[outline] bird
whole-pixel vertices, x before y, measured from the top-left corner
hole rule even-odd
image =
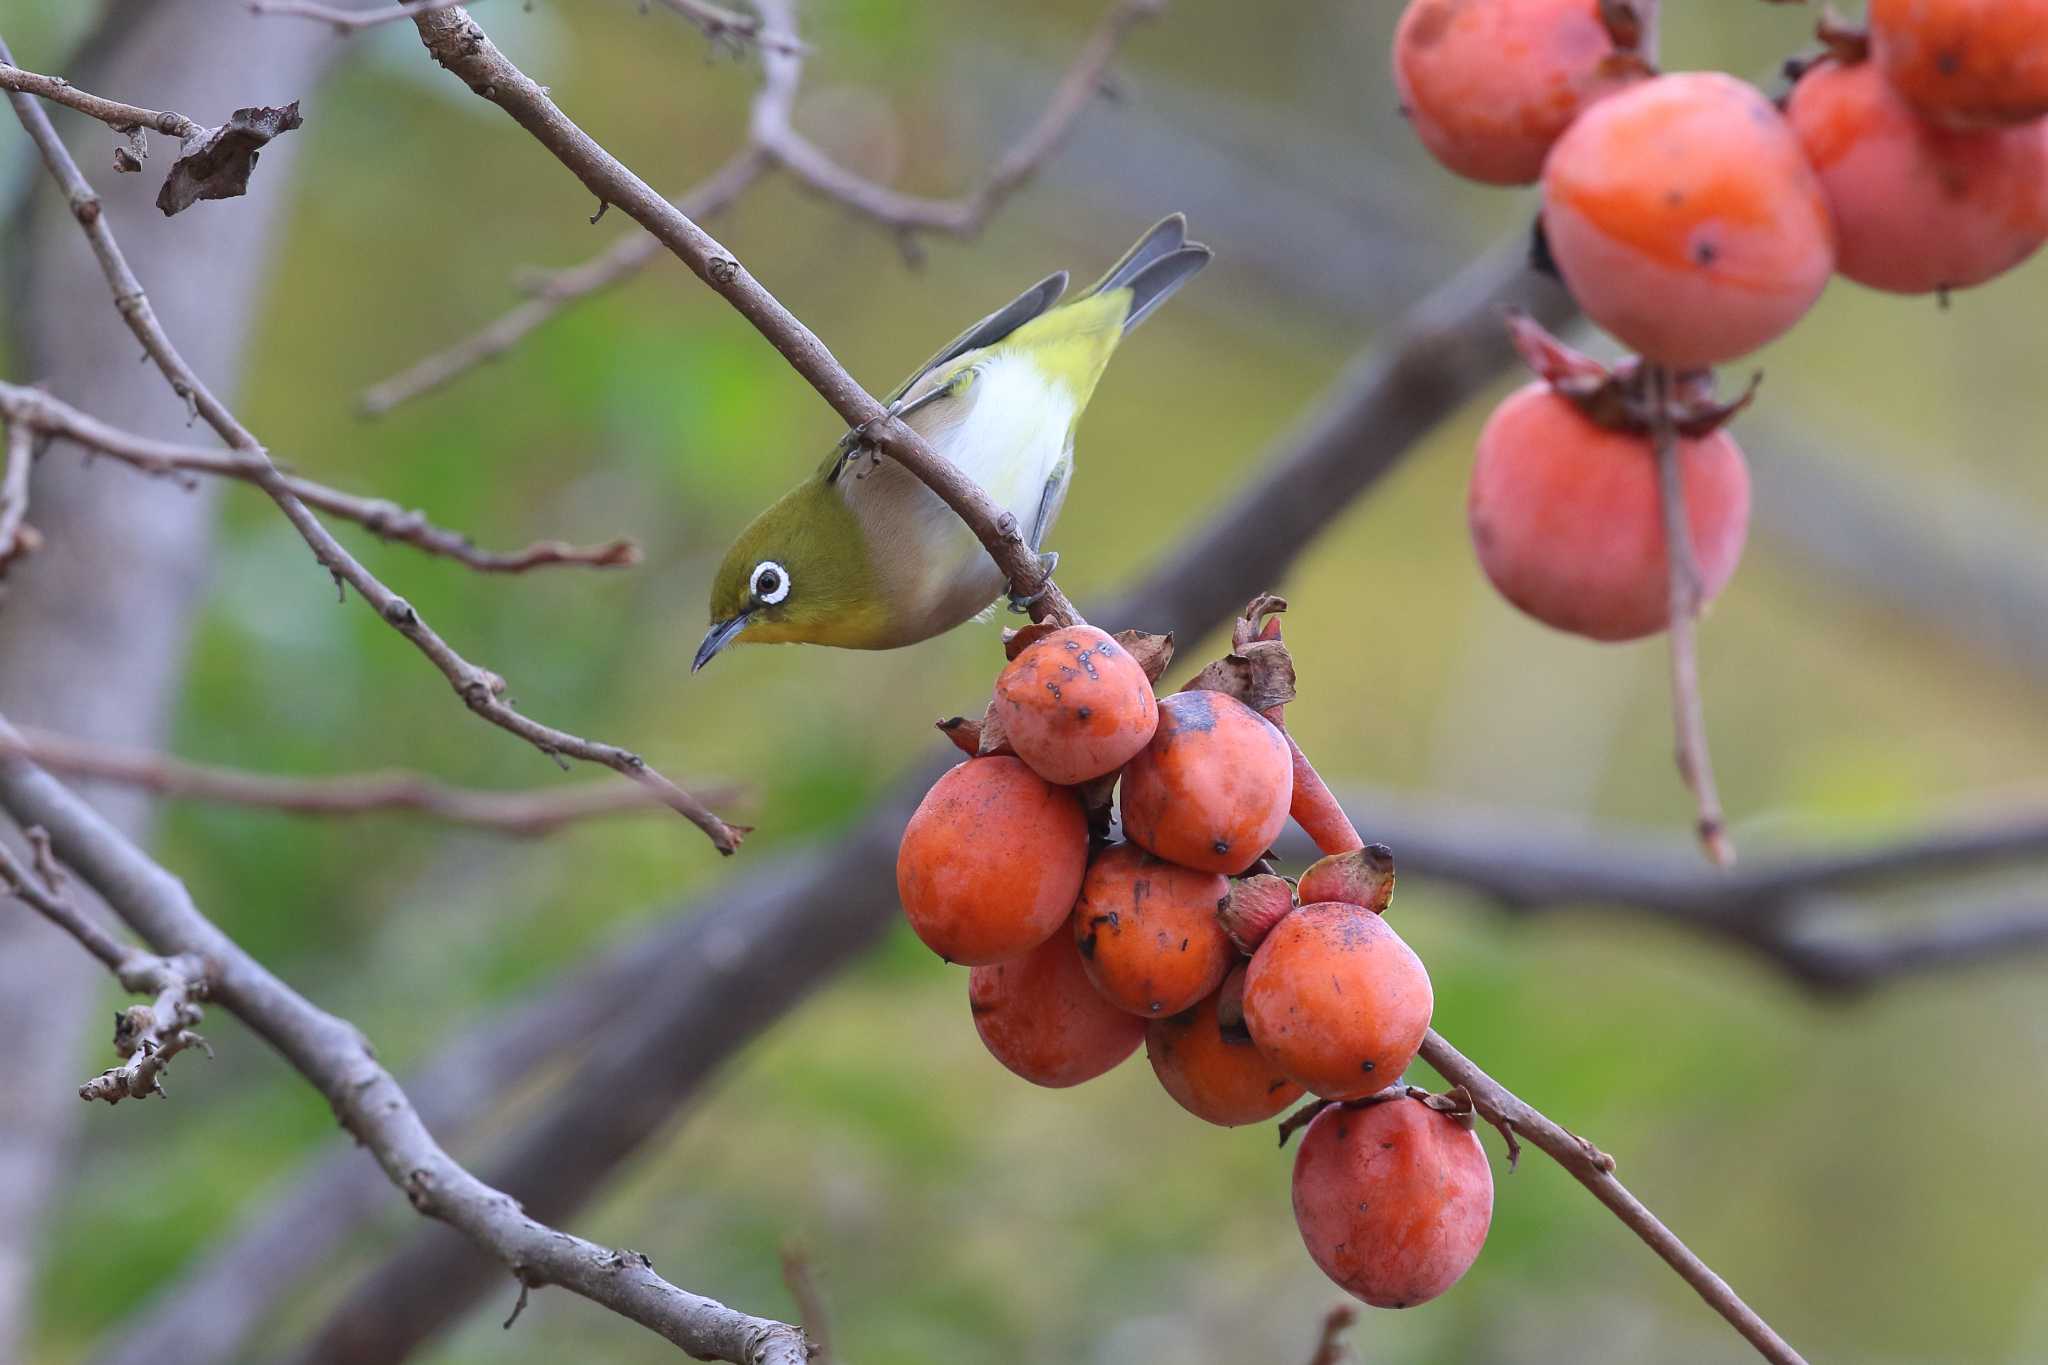
[[[865,442],[863,428],[853,428],[810,476],[756,517],[734,540],[712,581],[709,627],[691,665],[694,673],[733,643],[805,643],[864,650],[894,649],[922,642],[992,611],[1010,586],[975,536],[929,487]],[[1068,272],[1055,272],[960,334],[889,394],[885,406],[977,484],[1016,524],[1049,573],[1058,556],[1041,552],[1070,486],[1075,428],[1117,344],[1212,258],[1209,247],[1187,240],[1185,216],[1176,212],[1157,223],[1093,286],[1062,304]]]

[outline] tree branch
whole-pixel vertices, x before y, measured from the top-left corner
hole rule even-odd
[[[190,956],[209,965],[212,997],[266,1041],[328,1098],[342,1126],[374,1155],[393,1185],[423,1214],[447,1223],[500,1261],[524,1287],[559,1285],[648,1327],[692,1354],[748,1365],[803,1365],[808,1353],[801,1331],[785,1324],[749,1316],[665,1282],[640,1255],[601,1247],[530,1218],[511,1197],[484,1184],[448,1156],[431,1135],[406,1096],[354,1026],[315,1007],[250,956],[197,909],[183,886],[47,773],[19,758],[0,759],[0,804],[19,825],[47,828],[56,853],[159,953]]]
[[[575,546],[559,540],[540,541],[514,552],[479,549],[463,534],[434,525],[421,511],[408,510],[389,500],[352,495],[296,476],[283,475],[282,484],[303,504],[361,526],[381,540],[405,544],[486,573],[519,573],[557,564],[604,568],[633,566],[641,559],[638,545],[627,537],[590,546]],[[103,454],[151,476],[207,475],[261,486],[266,464],[245,454],[154,439],[111,426],[35,388],[0,382],[0,418],[47,436],[63,438],[91,452]]]
[[[647,787],[706,834],[722,854],[734,852],[746,830],[728,824],[636,754],[613,745],[588,740],[529,719],[503,700],[505,680],[462,657],[426,623],[417,610],[363,567],[320,523],[254,437],[212,393],[171,343],[107,225],[98,200],[34,98],[16,92],[8,96],[90,243],[114,296],[115,306],[174,390],[230,446],[252,465],[250,479],[269,494],[335,580],[352,587],[393,627],[433,663],[474,713],[559,760],[565,756],[607,766]],[[0,62],[12,63],[4,41],[0,41]]]
[[[1000,156],[979,188],[955,200],[922,199],[881,186],[841,167],[793,129],[792,116],[802,74],[801,43],[795,42],[764,54],[764,80],[750,113],[750,144],[710,180],[675,201],[681,214],[699,221],[725,206],[771,166],[780,166],[810,188],[907,235],[924,230],[968,238],[978,233],[997,209],[1059,151],[1101,83],[1130,30],[1165,8],[1165,0],[1118,0],[1088,39],[1035,124]],[[364,392],[362,410],[373,416],[452,380],[477,364],[502,354],[573,301],[627,278],[660,254],[660,241],[637,235],[621,240],[587,263],[545,278],[535,298],[516,307],[471,336]],[[764,13],[776,26],[796,34],[793,6],[773,0]]]
[[[364,391],[359,407],[366,416],[380,416],[402,403],[443,386],[475,366],[498,357],[572,303],[629,277],[662,253],[661,241],[644,233],[633,232],[585,263],[543,276],[530,286],[532,297],[468,337]],[[678,211],[700,221],[716,216],[746,191],[769,166],[765,154],[749,147],[733,157],[723,168],[675,200]]]
[[[1527,1139],[1559,1163],[1667,1263],[1768,1360],[1778,1365],[1806,1365],[1802,1356],[1787,1343],[1614,1176],[1614,1160],[1587,1141],[1570,1133],[1508,1091],[1432,1029],[1425,1037],[1420,1054],[1446,1080],[1467,1090],[1479,1115],[1501,1130],[1511,1144],[1517,1136]]]
[[[1694,549],[1683,481],[1681,447],[1671,414],[1672,378],[1669,369],[1653,364],[1646,369],[1652,413],[1652,439],[1657,466],[1669,582],[1669,632],[1676,761],[1680,774],[1697,801],[1697,834],[1711,861],[1724,867],[1735,862],[1735,850],[1727,834],[1714,775],[1700,693],[1696,632],[1704,588]]]
[[[411,0],[375,8],[347,9],[313,0],[247,0],[249,10],[254,14],[303,18],[325,23],[333,27],[340,36],[347,36],[364,29],[454,7],[465,0]]]
[[[0,754],[25,758],[48,770],[76,778],[114,782],[158,795],[324,816],[346,816],[401,811],[417,812],[441,821],[485,829],[517,837],[540,837],[587,818],[622,814],[646,814],[663,808],[653,795],[637,785],[608,782],[579,784],[565,789],[526,792],[478,790],[448,785],[414,772],[394,771],[336,776],[288,777],[187,762],[177,758],[19,727],[12,736],[0,734]],[[722,803],[735,797],[731,789],[705,793]]]
[[[19,68],[7,60],[0,62],[0,90],[31,95],[57,103],[93,118],[124,134],[140,129],[150,129],[181,140],[204,133],[207,129],[185,115],[172,111],[157,111],[97,96],[79,89],[61,78],[42,75]]]
[[[5,467],[0,472],[0,576],[16,559],[33,552],[40,546],[40,535],[25,522],[29,501],[29,477],[34,451],[33,430],[24,422],[9,420],[6,425]]]
[[[765,5],[760,15],[744,15],[701,0],[662,0],[662,3],[697,27],[715,44],[725,43],[737,49],[753,42],[766,53],[795,55],[804,51],[803,46],[794,35],[793,25],[784,25],[785,31],[778,31]]]

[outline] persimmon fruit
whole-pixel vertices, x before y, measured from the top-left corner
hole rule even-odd
[[[1356,1108],[1332,1105],[1312,1119],[1297,1150],[1292,1180],[1293,1208],[1303,1240],[1315,1264],[1346,1292],[1375,1307],[1406,1309],[1445,1293],[1470,1267],[1483,1247],[1490,1226],[1494,1193],[1490,1167],[1477,1133],[1462,1118],[1436,1111],[1419,1100],[1402,1096]]]
[[[1411,0],[1398,23],[1393,43],[1393,73],[1403,112],[1427,150],[1448,169],[1471,180],[1498,185],[1530,184],[1538,178],[1548,149],[1588,104],[1622,86],[1628,78],[1616,65],[1617,45],[1599,16],[1599,0]]]
[[[896,883],[906,916],[920,939],[946,960],[973,966],[1020,957],[1063,927],[1080,891],[1087,858],[1088,826],[1082,804],[1073,793],[1045,781],[1015,757],[993,756],[968,760],[947,771],[928,792],[909,821],[899,848]]]
[[[1344,1100],[1371,1094],[1400,1079],[1429,1027],[1433,1006],[1432,986],[1420,960],[1382,916],[1357,905],[1326,902],[1301,906],[1273,927],[1250,960],[1244,994],[1244,1019],[1257,1046],[1286,1075],[1325,1099]]]
[[[1800,319],[1818,298],[1834,268],[1834,233],[1820,184],[1786,122],[1761,92],[1734,77],[1710,72],[1667,75],[1638,83],[1589,107],[1554,145],[1544,167],[1542,221],[1549,252],[1586,315],[1649,360],[1682,369],[1705,367],[1736,358],[1776,338]]]
[[[1053,1088],[1071,1087],[1107,1072],[1135,1051],[1145,1034],[1145,1021],[1106,1002],[1089,982],[1071,934],[1057,933],[1018,959],[973,968],[969,974],[969,1001],[977,1031],[988,1050],[1009,1070],[1033,1084]]]
[[[1162,1087],[1184,1109],[1207,1122],[1221,1126],[1240,1126],[1272,1119],[1302,1097],[1303,1088],[1283,1075],[1254,1045],[1243,1021],[1242,1000],[1245,966],[1234,967],[1219,988],[1189,1010],[1152,1021],[1146,1031],[1146,1054]]]
[[[1229,882],[1219,874],[1193,870],[1155,857],[1136,845],[1124,842],[1099,851],[1087,869],[1073,917],[1074,932],[1088,978],[1107,1001],[1121,1009],[1148,1017],[1177,1014],[1213,992],[1238,956],[1216,915],[1229,893]]]
[[[1107,633],[1083,624],[1054,631],[1029,644],[1000,672],[995,689],[996,707],[1007,739],[1020,758],[1048,782],[1074,786],[1116,771],[1151,740],[1158,720],[1153,688],[1140,663]]]
[[[1229,875],[1242,872],[1267,851],[1288,820],[1294,766],[1285,735],[1238,699],[1219,692],[1192,690],[1174,694],[1159,701],[1159,724],[1151,742],[1126,765],[1121,782],[1120,807],[1126,836],[1154,854],[1187,867]]]
[[[1656,458],[1649,437],[1599,426],[1570,401],[1539,381],[1504,399],[1482,430],[1468,500],[1468,520],[1477,558],[1490,581],[1513,604],[1545,624],[1599,641],[1624,641],[1653,633],[1669,625],[1668,570]],[[1689,526],[1702,580],[1703,603],[1724,589],[1739,562],[1748,529],[1751,484],[1741,451],[1725,429],[1679,443],[1679,461]]]
[[[2039,124],[1957,131],[1923,119],[1892,87],[1875,63],[1826,60],[1808,69],[1792,90],[1786,114],[1828,198],[1838,233],[1837,268],[1843,276],[1876,289],[1912,294],[1975,286],[2019,265],[2048,240],[2048,129]]]
[[[1873,52],[1889,83],[1923,115],[1957,128],[2022,124],[2048,115],[2048,0],[1870,0],[1868,19]]]

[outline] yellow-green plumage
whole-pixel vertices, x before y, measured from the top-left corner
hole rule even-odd
[[[928,489],[894,462],[841,446],[809,478],[757,517],[736,539],[713,582],[711,623],[697,667],[730,642],[799,642],[868,649],[893,648],[931,638],[977,615],[1006,589],[1002,575],[963,523]],[[1185,241],[1185,221],[1177,214],[1156,225],[1091,289],[1062,306],[1052,306],[1066,282],[1064,273],[1053,276],[965,332],[890,395],[890,407],[1017,519],[1033,546],[1041,546],[1066,494],[1075,426],[1121,338],[1210,258],[1207,248]]]

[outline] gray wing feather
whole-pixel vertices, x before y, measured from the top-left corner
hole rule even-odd
[[[1068,282],[1068,272],[1060,271],[1047,277],[1003,307],[972,326],[916,370],[886,398],[884,402],[893,404],[927,374],[966,353],[998,342],[1026,323],[1046,312],[1064,292]]]

